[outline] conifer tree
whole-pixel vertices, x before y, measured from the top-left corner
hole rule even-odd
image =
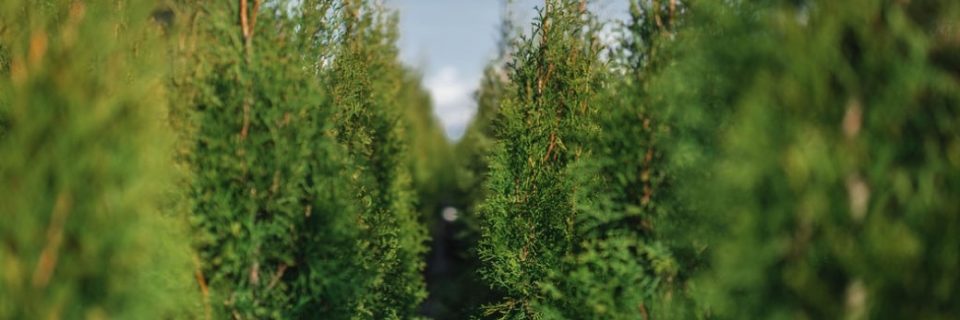
[[[359,306],[359,316],[377,319],[414,317],[417,305],[427,296],[421,274],[424,265],[422,259],[425,249],[426,231],[420,223],[414,205],[414,197],[403,121],[404,111],[398,101],[403,79],[403,70],[398,61],[396,16],[382,7],[362,0],[344,1],[340,14],[341,24],[338,46],[329,78],[336,110],[334,117],[336,138],[349,152],[349,157],[355,165],[350,174],[352,180],[358,187],[354,197],[359,202],[361,215],[356,222],[360,224],[363,244],[362,261],[364,271],[372,275],[360,284],[367,292]]]
[[[353,182],[349,172],[354,165],[332,135],[334,105],[325,74],[331,71],[323,64],[330,59],[337,21],[333,14],[336,3],[329,1],[300,1],[296,7],[284,2],[261,3],[255,0],[232,3],[192,2],[177,6],[182,27],[176,75],[172,85],[178,92],[183,131],[189,133],[184,156],[195,176],[190,185],[194,224],[198,234],[197,281],[202,289],[207,317],[276,318],[296,318],[320,315],[333,319],[357,318],[369,293],[362,284],[377,275],[364,268],[362,229],[357,224],[362,209],[352,196],[363,187]]]
[[[858,0],[850,1],[779,1],[722,3],[696,2],[691,13],[691,29],[682,37],[684,57],[667,72],[661,87],[671,103],[678,128],[680,149],[697,150],[674,162],[682,167],[704,166],[709,172],[692,200],[702,218],[718,232],[708,237],[713,258],[705,275],[697,279],[708,314],[718,318],[947,318],[957,315],[958,221],[956,196],[960,182],[957,148],[960,81],[956,60],[943,57],[957,54],[958,5],[947,1],[907,2]]]
[[[611,62],[604,88],[598,98],[592,103],[597,112],[589,114],[599,130],[590,132],[590,149],[572,177],[580,187],[576,190],[577,216],[574,229],[579,242],[565,258],[569,271],[555,276],[556,295],[565,302],[556,311],[565,318],[577,319],[596,318],[615,319],[682,318],[689,306],[669,308],[676,299],[685,299],[684,278],[699,256],[689,243],[673,237],[671,229],[683,229],[683,198],[675,189],[685,186],[673,177],[665,155],[669,152],[670,124],[656,93],[650,90],[651,84],[663,68],[671,62],[669,48],[684,6],[676,1],[630,1],[630,18],[624,26],[621,43],[611,51]]]
[[[477,105],[477,111],[461,138],[455,146],[457,167],[457,183],[459,194],[457,201],[466,213],[464,216],[468,219],[475,220],[476,207],[484,198],[483,194],[485,181],[488,171],[487,155],[494,139],[494,121],[498,116],[498,111],[506,89],[506,84],[510,81],[508,73],[508,62],[512,59],[514,47],[520,32],[515,25],[516,2],[508,0],[502,0],[501,18],[496,57],[488,62],[483,72],[479,87],[473,95]],[[476,221],[469,221],[468,226],[472,229],[477,229]]]
[[[495,143],[490,155],[490,174],[486,183],[486,198],[478,211],[482,225],[479,251],[484,264],[482,271],[484,279],[504,296],[504,300],[487,308],[485,314],[513,318],[557,317],[555,305],[564,303],[554,295],[554,285],[547,281],[551,275],[566,273],[562,259],[577,243],[574,230],[575,213],[574,188],[569,170],[584,152],[583,145],[589,127],[590,100],[596,92],[599,45],[594,33],[593,20],[586,11],[585,2],[549,0],[539,13],[531,36],[519,38],[514,59],[509,66],[509,81],[494,126]]]
[[[0,210],[0,319],[189,317],[196,294],[191,282],[189,245],[186,240],[183,212],[169,201],[178,198],[173,183],[177,172],[173,166],[172,133],[167,125],[166,93],[162,81],[165,74],[162,41],[150,17],[152,1],[10,1],[0,2]]]

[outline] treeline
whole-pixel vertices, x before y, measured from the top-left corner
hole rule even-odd
[[[631,1],[629,17],[609,43],[609,33],[583,0],[546,0],[527,32],[512,33],[503,63],[493,63],[478,93],[479,116],[457,148],[466,185],[482,185],[465,196],[472,228],[481,281],[493,289],[474,316],[503,319],[637,319],[716,318],[721,319],[956,318],[960,293],[960,206],[956,200],[960,184],[960,4],[949,1]]]
[[[426,293],[421,274],[427,233],[421,210],[433,210],[429,201],[417,201],[443,190],[433,184],[441,168],[429,162],[450,158],[450,150],[432,113],[418,73],[398,62],[396,14],[368,0],[297,1],[16,1],[0,3],[0,217],[0,319],[66,318],[238,318],[406,319],[414,317]]]

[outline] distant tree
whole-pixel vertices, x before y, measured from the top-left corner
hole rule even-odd
[[[421,85],[422,77],[418,72],[404,68],[402,72],[401,87],[397,95],[396,103],[403,113],[403,128],[408,155],[408,169],[412,176],[412,183],[416,191],[416,206],[423,220],[430,222],[436,219],[440,210],[439,205],[450,205],[451,197],[455,196],[453,157],[453,150],[439,121],[432,111],[432,101],[428,91]]]

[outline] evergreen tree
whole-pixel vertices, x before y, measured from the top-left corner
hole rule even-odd
[[[576,191],[577,214],[574,231],[579,241],[564,260],[569,271],[554,276],[556,296],[564,302],[556,311],[565,318],[578,319],[596,318],[621,319],[677,318],[689,317],[687,304],[669,308],[676,298],[686,299],[684,280],[699,258],[695,248],[682,237],[673,237],[673,230],[684,228],[683,198],[675,189],[684,187],[684,183],[675,179],[668,163],[670,125],[658,97],[649,89],[659,72],[672,61],[668,50],[684,6],[676,1],[662,2],[630,1],[630,18],[621,33],[624,39],[611,52],[611,66],[602,92],[592,103],[597,112],[589,114],[599,130],[590,132],[589,151],[578,165],[572,178],[579,187]]]
[[[359,203],[362,214],[356,222],[360,224],[363,244],[362,263],[364,270],[372,275],[361,286],[368,291],[359,305],[358,314],[371,318],[409,318],[415,315],[416,308],[426,295],[421,272],[424,266],[421,258],[425,252],[426,231],[419,222],[415,206],[403,118],[403,106],[398,103],[404,75],[399,63],[396,45],[396,16],[382,7],[360,0],[344,2],[341,10],[340,43],[333,59],[332,72],[328,80],[331,85],[336,112],[334,116],[336,138],[349,152],[349,156],[355,166],[350,174],[358,189],[354,196]]]
[[[90,318],[140,318],[189,316],[197,295],[191,281],[189,245],[186,241],[183,211],[170,201],[179,198],[173,184],[178,173],[173,166],[172,133],[167,125],[166,93],[161,79],[165,74],[161,36],[149,17],[152,1],[10,1],[0,2],[0,194],[0,319]]]
[[[334,14],[336,3],[329,1],[301,1],[297,7],[285,2],[240,1],[229,6],[211,2],[183,3],[177,7],[183,29],[177,50],[180,56],[172,86],[178,91],[183,132],[190,132],[184,156],[195,176],[190,186],[199,253],[196,277],[204,293],[207,317],[276,318],[300,318],[322,314],[326,318],[356,318],[370,293],[362,284],[377,276],[365,268],[363,230],[357,225],[362,209],[352,196],[363,187],[352,180],[349,172],[354,165],[333,136],[333,100],[325,74],[332,71],[323,64],[330,59],[337,21]]]
[[[574,190],[570,169],[584,152],[585,133],[589,130],[588,115],[591,111],[589,101],[596,92],[599,47],[592,19],[586,10],[584,1],[551,1],[539,13],[531,36],[519,38],[514,59],[509,66],[509,81],[494,126],[496,143],[490,154],[490,174],[486,183],[486,198],[479,208],[479,217],[482,221],[480,255],[484,263],[482,274],[486,281],[503,294],[504,301],[487,307],[485,314],[513,318],[557,317],[558,307],[564,303],[555,293],[555,285],[547,280],[553,275],[565,274],[563,259],[577,243],[574,230],[575,213]]]
[[[956,149],[960,92],[956,60],[944,57],[957,54],[956,30],[959,5],[945,1],[907,2],[856,0],[852,1],[777,1],[721,3],[699,2],[692,6],[692,27],[682,36],[684,57],[667,72],[662,87],[678,124],[678,149],[691,151],[674,162],[680,167],[704,166],[709,173],[692,199],[705,223],[719,232],[702,234],[711,244],[712,264],[697,281],[709,314],[721,318],[949,318],[957,314],[958,217],[955,197],[960,181]]]

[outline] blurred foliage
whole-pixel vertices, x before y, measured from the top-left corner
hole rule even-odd
[[[506,84],[505,66],[497,62],[493,62],[485,68],[484,73],[480,86],[475,95],[478,109],[476,114],[461,139],[455,146],[455,159],[457,166],[457,187],[461,192],[458,199],[466,213],[466,218],[471,219],[475,218],[475,207],[483,198],[483,185],[488,172],[487,154],[491,150],[493,134],[493,121],[497,115]]]
[[[543,75],[588,64],[559,64],[551,52],[565,45],[542,26],[561,20],[548,10],[535,20],[532,38],[517,42],[504,98],[498,104],[489,136],[474,129],[462,145],[469,151],[481,150],[483,137],[494,138],[487,156],[466,156],[467,171],[489,179],[480,193],[481,244],[484,281],[505,296],[503,302],[489,306],[484,316],[544,318],[952,318],[956,313],[958,254],[957,188],[958,68],[960,6],[943,1],[634,1],[619,44],[610,48],[606,66],[574,73],[585,79],[599,79],[601,86],[550,87]],[[552,130],[565,129],[559,161],[551,160]],[[589,104],[582,114],[568,108],[577,103]],[[577,57],[578,50],[566,48],[564,58]],[[488,118],[481,116],[474,125],[481,129]],[[591,19],[569,19],[588,24]]]
[[[706,232],[689,234],[709,242],[711,264],[696,280],[705,315],[716,318],[954,318],[957,313],[960,216],[955,196],[960,189],[958,113],[960,94],[956,60],[943,57],[959,54],[957,38],[958,5],[945,1],[898,2],[873,0],[846,1],[771,1],[716,3],[702,0],[691,5],[690,27],[680,34],[679,57],[657,87],[664,95],[676,127],[675,163],[677,170],[705,178],[687,188]]]
[[[449,274],[442,282],[430,289],[430,294],[437,297],[441,306],[434,318],[441,319],[461,319],[477,313],[484,304],[493,302],[497,299],[479,277],[478,271],[481,266],[478,256],[477,245],[480,238],[480,222],[477,213],[477,206],[483,199],[483,186],[487,172],[487,154],[492,143],[491,134],[491,122],[496,113],[503,90],[502,66],[493,61],[485,70],[480,87],[475,94],[478,107],[477,113],[459,141],[453,146],[451,162],[447,167],[454,180],[446,186],[450,191],[444,196],[444,202],[457,210],[456,220],[434,227],[442,230],[445,238],[439,238],[435,235],[433,241],[446,241],[452,256]]]
[[[437,220],[442,205],[450,205],[456,193],[456,179],[453,163],[453,149],[432,109],[432,103],[429,93],[421,86],[422,76],[414,71],[404,70],[397,103],[404,111],[404,129],[409,156],[409,170],[413,177],[412,181],[417,194],[417,206],[422,218],[429,222]]]
[[[166,125],[165,57],[160,29],[150,22],[151,1],[19,1],[0,2],[0,112],[0,317],[4,319],[109,318],[190,317],[199,296],[192,285],[190,251],[183,219],[187,211],[174,201],[182,196],[172,183],[182,173],[173,166],[173,134]]]

